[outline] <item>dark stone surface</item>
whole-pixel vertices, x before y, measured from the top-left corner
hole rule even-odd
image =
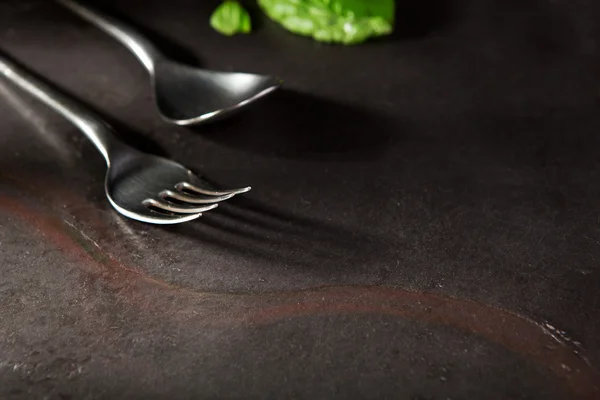
[[[599,229],[600,179],[600,60],[598,56],[600,3],[588,1],[538,1],[472,0],[401,3],[397,34],[359,47],[328,46],[289,34],[254,11],[258,28],[251,36],[225,38],[211,31],[206,20],[216,1],[104,1],[106,7],[138,24],[173,55],[215,69],[268,73],[285,78],[285,90],[233,119],[193,130],[166,126],[156,114],[144,70],[122,46],[52,2],[15,0],[0,3],[0,48],[113,120],[121,133],[141,148],[167,154],[224,186],[253,185],[253,191],[188,224],[169,227],[151,226],[122,218],[111,209],[102,191],[103,159],[71,125],[1,81],[0,85],[0,398],[318,398],[495,399],[600,398],[600,233]]]

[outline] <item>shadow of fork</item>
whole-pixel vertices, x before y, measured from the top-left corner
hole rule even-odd
[[[246,259],[252,258],[273,266],[292,266],[304,269],[323,270],[327,267],[327,272],[341,277],[352,267],[367,265],[375,257],[390,252],[393,246],[377,237],[329,225],[325,222],[291,213],[263,203],[247,196],[223,205],[216,210],[203,216],[201,224],[191,224],[161,228],[195,240],[236,253]]]

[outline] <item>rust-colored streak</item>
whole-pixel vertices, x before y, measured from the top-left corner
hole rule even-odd
[[[559,342],[538,323],[507,311],[466,300],[452,298],[430,293],[421,293],[386,287],[371,287],[330,287],[316,290],[273,296],[279,304],[265,308],[251,310],[236,316],[250,323],[268,323],[292,317],[326,314],[382,314],[430,323],[452,326],[466,332],[479,335],[512,351],[525,357],[550,370],[567,384],[574,396],[579,399],[600,399],[600,375],[568,344]]]
[[[118,265],[112,261],[103,263],[103,268],[99,268],[91,254],[84,249],[72,236],[67,233],[65,224],[61,221],[55,218],[50,217],[27,207],[21,201],[0,195],[0,208],[19,218],[35,228],[37,232],[41,234],[58,248],[78,260],[83,261],[79,265],[85,268],[87,272],[94,274],[101,274],[105,276],[109,274],[117,274],[121,277],[130,276],[137,273],[131,270]]]
[[[89,243],[89,239],[83,236],[73,228],[63,221],[50,215],[28,207],[21,201],[0,194],[0,209],[8,211],[10,215],[17,217],[26,222],[55,246],[73,258],[82,261],[78,265],[89,273],[108,282],[118,282],[123,283],[136,280],[140,278],[159,286],[170,287],[165,282],[148,277],[139,270],[120,263],[113,258],[95,249],[93,244]]]
[[[467,300],[452,298],[438,294],[413,292],[397,288],[383,287],[332,287],[292,292],[235,295],[198,293],[184,288],[177,288],[145,275],[136,268],[130,268],[103,254],[96,254],[92,246],[86,249],[77,233],[63,222],[44,213],[27,207],[20,202],[0,194],[0,208],[25,221],[70,256],[79,260],[78,265],[88,274],[116,291],[124,300],[141,309],[159,314],[163,318],[173,318],[177,315],[192,313],[198,306],[194,300],[202,296],[219,310],[226,302],[227,312],[210,313],[210,324],[264,324],[296,317],[329,314],[381,314],[454,327],[468,333],[481,336],[535,362],[542,368],[550,370],[563,381],[576,399],[600,399],[600,375],[578,354],[573,346],[559,341],[545,330],[542,325],[523,317],[504,310]],[[177,295],[182,304],[177,313],[173,313],[173,295]]]

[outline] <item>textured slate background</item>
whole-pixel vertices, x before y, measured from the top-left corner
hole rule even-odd
[[[124,136],[141,148],[169,155],[224,186],[253,185],[253,190],[190,224],[170,227],[150,226],[121,218],[109,207],[102,189],[104,162],[90,144],[69,124],[2,81],[0,91],[0,398],[91,398],[339,397],[427,399],[592,398],[600,397],[600,256],[599,207],[600,202],[599,3],[593,1],[495,0],[404,2],[399,7],[398,30],[392,37],[357,47],[328,46],[288,34],[254,10],[257,32],[247,37],[225,38],[211,31],[206,21],[215,1],[104,1],[106,7],[145,30],[171,55],[209,68],[274,74],[285,79],[285,90],[235,118],[192,131],[165,125],[156,114],[144,70],[122,46],[52,2],[15,0],[0,2],[0,48],[113,120]]]

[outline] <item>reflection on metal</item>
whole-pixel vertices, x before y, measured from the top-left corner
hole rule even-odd
[[[160,113],[164,120],[170,123],[183,126],[194,125],[228,116],[272,92],[280,86],[280,80],[271,76],[243,73],[212,71],[184,65],[167,59],[151,42],[130,26],[87,5],[71,0],[58,0],[61,4],[118,40],[134,54],[144,66],[150,75],[155,98]]]
[[[13,109],[25,120],[30,123],[43,141],[57,153],[59,159],[68,166],[72,165],[74,161],[73,153],[72,149],[58,132],[54,131],[52,125],[36,107],[31,104],[18,93],[13,90],[6,82],[0,81],[0,94]]]
[[[211,186],[182,165],[168,159],[141,152],[123,143],[117,138],[113,129],[94,112],[29,72],[24,68],[0,54],[0,74],[20,88],[48,106],[75,125],[96,147],[106,160],[107,168],[104,187],[106,195],[111,205],[120,213],[130,218],[144,222],[158,224],[172,224],[190,221],[200,217],[202,213],[216,207],[218,202],[224,200],[226,196],[247,192],[251,187],[220,191]],[[187,191],[180,193],[200,201],[212,196],[214,204],[199,206],[194,203],[179,201],[177,204],[159,196],[167,190],[176,189],[182,184]]]

